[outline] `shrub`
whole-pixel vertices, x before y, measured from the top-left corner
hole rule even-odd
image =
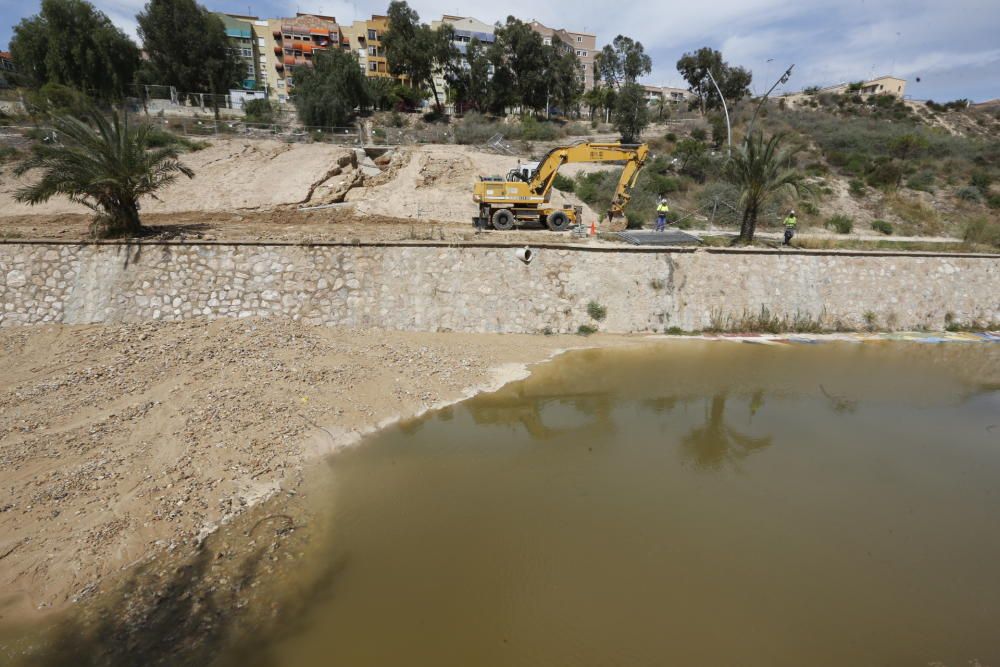
[[[850,233],[853,229],[853,220],[849,217],[838,214],[829,218],[825,224],[829,228],[834,229],[837,233],[846,234]]]
[[[193,152],[199,151],[211,145],[209,142],[193,140],[175,134],[155,126],[149,130],[147,137],[147,146],[154,148],[159,148],[171,146]]]
[[[927,192],[933,192],[933,186],[935,182],[935,177],[932,171],[925,169],[914,174],[907,179],[906,186],[912,189]]]
[[[598,331],[597,327],[591,325],[583,324],[577,328],[577,334],[583,336],[588,336],[593,334]]]
[[[984,216],[980,216],[967,222],[963,231],[963,238],[966,242],[1000,247],[1000,222],[988,218]]]
[[[1000,193],[989,193],[987,196],[987,202],[988,206],[992,209],[1000,209]]]
[[[397,128],[401,128],[406,126],[406,119],[400,112],[393,110],[389,116],[388,123],[391,127]]]
[[[278,111],[276,104],[266,99],[255,99],[245,102],[243,106],[246,122],[258,124],[271,124],[275,122]]]
[[[871,225],[872,229],[886,235],[891,235],[893,232],[892,224],[887,221],[879,219],[872,221]]]
[[[698,142],[703,142],[706,140],[707,136],[706,130],[702,128],[696,128],[692,130],[690,135],[692,139]]]
[[[873,187],[895,187],[902,181],[903,171],[901,164],[894,160],[880,162],[869,172],[866,178],[868,184]]]
[[[470,112],[465,115],[461,122],[456,124],[454,128],[455,141],[460,144],[483,144],[496,134],[502,134],[510,138],[512,128],[496,122],[478,113]]]
[[[532,116],[528,116],[521,121],[521,138],[530,141],[549,141],[558,138],[560,133],[555,125],[550,122],[540,122]]]
[[[553,180],[553,186],[554,188],[564,192],[574,192],[575,183],[574,180],[570,177],[557,173]]]
[[[859,179],[850,179],[848,189],[850,194],[855,197],[863,197],[866,192],[866,187],[863,181]]]
[[[587,136],[590,134],[590,130],[585,124],[578,122],[574,122],[566,125],[563,129],[564,133],[570,136]]]
[[[973,172],[970,178],[970,186],[974,187],[984,194],[987,193],[992,183],[992,178],[990,174],[982,170],[978,170]]]
[[[0,163],[10,160],[15,160],[19,157],[20,153],[16,148],[9,146],[0,146]]]
[[[799,205],[803,212],[809,215],[818,215],[819,211],[818,207],[812,201],[804,200]]]
[[[956,196],[964,201],[975,202],[981,201],[982,197],[980,190],[978,188],[971,186],[966,186],[958,189],[956,192]]]
[[[677,135],[673,132],[668,132],[665,137],[666,141],[672,143],[676,142],[677,140]]]
[[[602,321],[606,318],[607,312],[606,307],[595,301],[589,301],[587,308],[588,315],[595,321]]]

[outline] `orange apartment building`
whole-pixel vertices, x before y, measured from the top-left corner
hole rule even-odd
[[[294,18],[267,19],[267,30],[262,30],[264,44],[263,49],[267,63],[266,83],[270,98],[275,101],[286,102],[294,85],[294,73],[297,68],[312,66],[313,57],[317,51],[340,47],[342,40],[341,28],[337,23],[335,17],[313,14],[298,13]]]

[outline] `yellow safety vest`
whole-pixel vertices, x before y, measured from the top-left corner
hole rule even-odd
[[[787,216],[783,224],[788,228],[795,228],[797,225],[797,218],[794,216]]]
[[[656,209],[658,213],[664,213],[669,212],[669,208],[667,204],[666,203],[662,203],[657,206],[657,209]]]

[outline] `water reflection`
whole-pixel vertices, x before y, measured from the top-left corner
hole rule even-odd
[[[535,440],[544,441],[573,436],[610,437],[617,431],[613,416],[614,399],[608,392],[601,392],[570,395],[534,395],[527,401],[522,393],[499,392],[483,396],[467,405],[468,411],[476,424],[486,426],[519,426]],[[559,420],[562,425],[547,424],[547,420]]]
[[[728,463],[737,464],[752,454],[772,445],[773,436],[755,437],[742,433],[729,425],[725,418],[727,393],[716,393],[706,405],[704,424],[693,429],[681,438],[680,445],[682,455],[699,469],[718,470]],[[756,392],[750,403],[752,416],[763,404],[763,392]]]

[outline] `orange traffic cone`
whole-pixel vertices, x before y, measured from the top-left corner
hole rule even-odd
[[[596,226],[594,222],[592,221],[589,232],[589,235],[594,236],[596,236]]]

